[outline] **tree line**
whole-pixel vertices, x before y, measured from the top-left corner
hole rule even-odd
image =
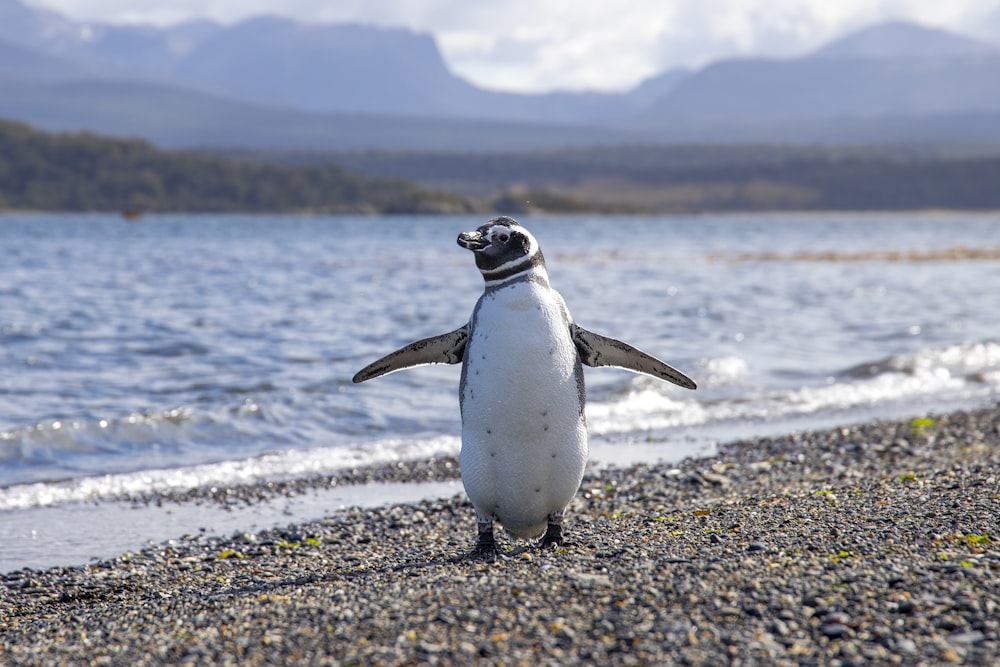
[[[106,138],[87,133],[45,133],[22,123],[0,121],[0,209],[59,211],[170,212],[447,213],[470,212],[475,205],[466,198],[432,191],[399,179],[371,178],[351,173],[331,163],[312,165],[279,165],[207,155],[188,151],[164,151],[143,140]]]
[[[311,156],[280,156],[285,163],[315,159],[335,160],[344,167],[367,175],[411,179],[427,187],[443,187],[466,196],[497,196],[512,202],[542,201],[545,193],[553,203],[568,203],[572,208],[604,206],[608,210],[658,212],[785,210],[910,210],[923,209],[1000,210],[1000,157],[995,153],[975,154],[970,147],[868,146],[704,145],[671,145],[617,146],[531,153],[479,154],[361,151]],[[256,159],[280,159],[261,154]]]
[[[0,209],[63,211],[170,212],[392,213],[579,212],[668,213],[703,211],[794,210],[905,210],[939,208],[974,210],[1000,209],[1000,157],[964,155],[905,147],[739,146],[626,146],[505,154],[374,151],[339,153],[230,152],[222,154],[162,150],[142,140],[106,138],[87,133],[45,133],[24,124],[0,121]]]

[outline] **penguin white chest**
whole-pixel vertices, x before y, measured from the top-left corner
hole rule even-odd
[[[523,537],[536,537],[544,531],[548,515],[562,512],[578,490],[587,460],[587,435],[583,410],[584,394],[581,366],[570,332],[568,311],[559,293],[532,281],[520,281],[485,294],[477,305],[466,350],[461,397],[462,425],[462,449],[460,459],[464,486],[479,514],[498,519],[510,533]]]

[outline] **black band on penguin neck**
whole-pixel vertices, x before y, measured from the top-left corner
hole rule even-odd
[[[524,259],[496,269],[486,269],[480,268],[481,273],[485,281],[491,286],[495,286],[502,283],[507,280],[523,274],[528,274],[535,269],[540,268],[544,271],[545,261],[540,251],[536,251],[533,255]]]

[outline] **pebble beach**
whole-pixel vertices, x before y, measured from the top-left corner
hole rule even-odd
[[[24,569],[0,575],[0,664],[37,665],[254,664],[547,664],[919,665],[1000,663],[1000,405],[982,409],[730,443],[711,456],[671,464],[590,470],[567,514],[564,546],[549,550],[500,538],[502,554],[493,563],[465,558],[475,539],[474,512],[464,496],[372,509],[335,511],[324,520],[222,538],[197,533],[98,563],[43,571]],[[273,493],[296,494],[318,484],[362,484],[370,481],[443,479],[459,475],[456,461],[444,458],[348,472],[335,478],[307,479],[227,489],[194,489],[180,497],[134,499],[138,502],[250,502]]]

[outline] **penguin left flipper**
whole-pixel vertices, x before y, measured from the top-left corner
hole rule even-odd
[[[381,358],[362,369],[351,379],[355,383],[360,383],[392,372],[416,366],[441,363],[448,364],[460,363],[463,359],[464,352],[469,335],[468,324],[452,332],[415,341]]]
[[[572,323],[570,327],[572,339],[579,353],[582,364],[593,367],[608,366],[621,368],[653,376],[673,383],[687,389],[696,389],[696,383],[684,374],[652,356],[624,342],[588,331]]]

